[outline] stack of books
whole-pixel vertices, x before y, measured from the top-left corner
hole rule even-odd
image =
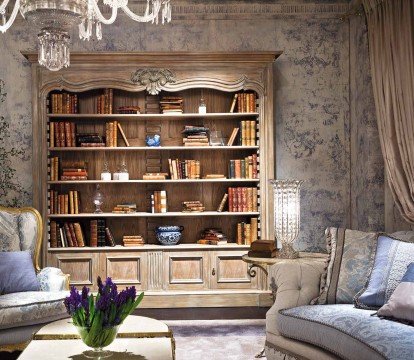
[[[49,137],[49,143],[50,147],[76,147],[76,124],[71,122],[50,122],[49,127],[50,136]]]
[[[105,147],[106,143],[105,142],[105,137],[102,136],[97,133],[77,133],[76,136],[76,142],[77,146],[84,147]]]
[[[170,174],[172,180],[183,179],[200,179],[201,173],[200,165],[200,161],[196,160],[186,160],[172,159],[168,159]]]
[[[140,107],[138,106],[120,106],[122,107],[118,107],[117,112],[120,114],[140,114]]]
[[[61,179],[62,181],[69,180],[87,180],[88,178],[87,165],[85,161],[69,161],[62,164],[62,172]]]
[[[210,129],[203,126],[195,126],[187,125],[182,132],[184,135],[183,142],[184,146],[209,146],[209,141],[208,136],[209,130]]]
[[[151,196],[151,213],[166,213],[167,211],[167,194],[165,190],[161,190],[163,191],[154,191],[154,192]]]
[[[206,228],[201,234],[201,239],[197,241],[198,244],[209,245],[224,245],[228,243],[227,238],[223,233],[221,229],[217,228]]]
[[[204,212],[205,210],[205,208],[202,202],[198,201],[186,201],[182,202],[182,212]]]
[[[104,89],[104,94],[100,95],[97,100],[97,114],[112,114],[113,112],[113,89]]]
[[[184,98],[180,97],[167,96],[162,98],[160,102],[160,108],[162,113],[165,114],[182,114],[183,112],[183,99]]]
[[[85,247],[85,239],[81,225],[77,222],[64,222],[63,224],[59,224],[55,221],[50,221],[50,248],[65,247]]]
[[[112,213],[119,213],[121,214],[134,213],[137,211],[137,207],[136,203],[123,203],[125,204],[120,204],[116,205],[112,211]]]
[[[252,242],[248,255],[250,257],[267,258],[271,258],[276,257],[277,251],[276,244],[274,240],[259,240]]]
[[[258,212],[257,197],[257,187],[234,187],[236,188],[230,187],[232,188],[228,188],[228,192],[229,212]]]
[[[242,245],[249,245],[253,242],[257,240],[258,226],[258,219],[256,218],[251,218],[249,223],[242,222],[237,224],[237,238],[236,240],[237,244]]]
[[[237,178],[246,179],[257,179],[258,175],[258,167],[257,154],[253,154],[252,156],[249,156],[244,159],[230,160],[229,165],[229,178],[232,179],[239,179]]]
[[[72,94],[63,92],[61,93],[52,93],[50,96],[50,112],[54,114],[74,114],[78,113],[78,94]]]
[[[167,178],[168,174],[169,173],[145,173],[143,176],[143,180],[165,180]]]
[[[124,236],[123,237],[123,245],[126,247],[138,246],[142,246],[146,243],[141,235],[126,235]]]
[[[80,193],[77,191],[71,191],[67,194],[59,194],[57,190],[49,190],[50,214],[80,214]]]

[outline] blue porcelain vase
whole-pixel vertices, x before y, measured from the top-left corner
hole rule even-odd
[[[185,228],[182,226],[158,226],[155,230],[157,240],[163,245],[175,245],[181,240],[182,232]]]

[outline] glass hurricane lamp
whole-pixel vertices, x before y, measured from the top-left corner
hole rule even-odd
[[[275,238],[282,244],[282,248],[278,253],[278,258],[284,258],[293,259],[298,257],[299,253],[293,249],[293,244],[299,234],[300,226],[300,189],[303,181],[297,180],[270,180],[271,184],[273,185],[274,199],[274,224]]]
[[[171,7],[170,0],[152,0],[142,1],[146,6],[144,15],[138,15],[131,10],[127,0],[15,0],[14,6],[10,0],[0,0],[0,32],[5,32],[11,27],[20,11],[21,15],[38,34],[39,48],[39,63],[52,71],[57,71],[70,65],[70,32],[74,27],[79,26],[79,37],[83,40],[89,40],[95,34],[98,40],[102,40],[102,25],[112,25],[121,11],[136,22],[150,22],[158,24],[160,17],[162,23],[171,21]],[[105,17],[106,12],[110,14]]]
[[[104,197],[100,190],[100,186],[98,185],[97,184],[95,193],[93,197],[93,203],[95,207],[95,209],[94,213],[101,213],[103,212],[101,208],[101,205],[102,207]]]

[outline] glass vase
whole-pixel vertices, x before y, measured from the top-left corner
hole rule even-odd
[[[95,359],[103,359],[112,356],[112,352],[103,350],[104,348],[110,345],[115,339],[117,335],[120,325],[114,326],[101,328],[96,331],[89,327],[85,327],[75,326],[84,344],[93,349],[93,350],[84,352],[83,355],[88,358]]]

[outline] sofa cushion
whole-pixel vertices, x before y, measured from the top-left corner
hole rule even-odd
[[[414,244],[398,240],[382,234],[378,239],[376,250],[374,265],[366,287],[355,297],[355,303],[357,307],[369,309],[377,309],[385,304],[389,299],[405,273],[409,264],[414,261]]]
[[[16,252],[0,252],[0,295],[11,293],[30,291],[39,291],[39,283],[37,279],[31,256],[30,251],[18,251]]]
[[[47,322],[49,318],[55,318],[60,315],[65,318],[66,314],[66,310],[62,300],[69,294],[65,291],[47,292],[35,291],[37,292],[24,292],[8,294],[0,296],[0,329],[30,325]]]
[[[319,297],[313,301],[313,303],[324,304],[346,303],[351,304],[355,295],[364,287],[371,270],[372,264],[369,260],[375,248],[378,235],[373,232],[365,232],[347,229],[335,228],[327,228],[325,232],[327,244],[328,254],[326,269],[321,281],[321,291]]]
[[[352,360],[369,359],[410,360],[414,351],[414,327],[393,321],[385,320],[372,316],[373,311],[359,309],[347,304],[303,306],[280,311],[277,320],[278,331],[285,337],[306,342],[318,346],[335,354],[341,358]]]
[[[0,214],[0,252],[19,251],[21,250],[20,244],[19,231],[19,227],[18,223],[19,219],[19,214],[10,213],[3,210]]]
[[[414,263],[411,263],[408,268],[400,283],[396,288],[389,300],[389,301],[378,310],[378,316],[385,317],[393,318],[401,321],[405,321],[409,323],[414,324]]]

